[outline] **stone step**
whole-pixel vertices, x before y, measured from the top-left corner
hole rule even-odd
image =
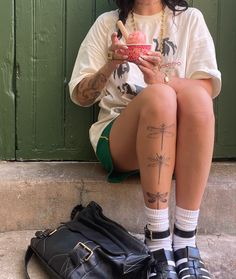
[[[1,203],[0,214],[1,232],[12,231],[30,230],[56,227],[61,221],[67,221],[71,210],[74,206],[80,203],[84,205],[93,200],[99,203],[103,208],[105,214],[123,225],[130,231],[137,233],[142,233],[145,222],[143,212],[143,200],[139,177],[133,177],[120,184],[111,184],[106,182],[105,173],[99,163],[57,162],[0,162],[0,191]],[[235,208],[236,194],[236,163],[213,163],[207,187],[202,204],[199,227],[198,228],[200,233],[209,234],[219,234],[224,233],[234,235],[236,234],[236,212]],[[173,212],[174,204],[174,191],[172,191],[170,204]]]
[[[198,235],[198,246],[201,252],[201,255],[212,275],[212,279],[235,279],[234,271],[236,268],[236,236],[222,235]],[[24,273],[24,254],[31,239],[34,235],[34,231],[19,231],[13,232],[0,233],[0,260],[1,272],[0,279],[21,279],[25,278]],[[44,272],[34,257],[29,265],[29,273],[32,279],[50,279]],[[138,235],[137,238],[143,238],[143,236]]]

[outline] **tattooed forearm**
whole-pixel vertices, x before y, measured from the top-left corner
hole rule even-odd
[[[163,192],[165,193],[158,192],[154,193],[146,192],[147,198],[149,203],[155,203],[157,204],[157,208],[158,210],[160,206],[160,202],[165,203],[167,203],[168,199],[168,192]]]
[[[77,97],[80,103],[87,105],[92,104],[95,100],[101,93],[102,89],[104,88],[107,81],[107,80],[106,76],[102,73],[98,72],[98,73],[90,77],[88,77],[84,79],[79,83],[77,91]]]
[[[164,136],[164,135],[169,136],[174,136],[175,133],[170,130],[175,127],[175,124],[167,125],[164,123],[162,123],[159,127],[149,126],[147,126],[147,130],[148,132],[147,136],[148,138],[153,139],[159,136],[161,136],[161,150],[163,150]]]
[[[110,63],[106,63],[98,72],[92,75],[85,78],[78,84],[76,97],[78,101],[81,105],[88,106],[92,104],[101,93],[102,91],[105,87],[108,80],[117,66]]]
[[[170,166],[166,163],[170,160],[170,157],[166,157],[165,155],[159,155],[157,152],[154,157],[149,157],[148,159],[150,163],[149,162],[148,167],[154,167],[158,166],[158,184],[160,184],[161,177],[161,173],[163,166]]]

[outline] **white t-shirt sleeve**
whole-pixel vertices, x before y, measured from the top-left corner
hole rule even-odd
[[[69,85],[70,96],[73,102],[80,105],[75,97],[75,89],[81,80],[90,75],[94,74],[105,64],[107,59],[106,55],[108,50],[107,41],[108,28],[105,23],[103,15],[98,18],[90,29],[81,45],[77,56]],[[103,91],[93,103],[98,101],[103,97],[104,92]]]
[[[189,43],[188,50],[186,70],[186,78],[197,79],[206,79],[211,78],[213,87],[213,99],[220,93],[221,87],[221,74],[217,66],[215,50],[214,43],[203,16],[201,12],[196,9],[192,9],[190,17]]]

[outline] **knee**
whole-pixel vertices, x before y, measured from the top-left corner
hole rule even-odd
[[[204,125],[210,122],[214,122],[214,114],[213,103],[212,99],[204,88],[199,86],[194,86],[196,87],[187,88],[180,92],[177,97],[178,109],[178,116],[180,117],[184,117],[193,123],[197,124],[196,123]]]
[[[172,116],[176,117],[177,105],[177,100],[175,91],[170,87],[166,85],[159,84],[157,85],[151,85],[146,88],[142,93],[140,97],[142,97],[142,101],[141,99],[142,105],[141,114],[145,116],[149,115],[150,116],[158,116],[156,117],[165,116]]]

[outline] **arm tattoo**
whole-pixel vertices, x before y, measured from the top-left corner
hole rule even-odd
[[[155,193],[146,192],[146,193],[148,200],[149,203],[157,203],[157,208],[158,210],[160,206],[160,202],[165,203],[167,203],[168,199],[168,192],[163,193],[159,192]]]
[[[83,79],[79,84],[77,93],[85,103],[90,104],[94,102],[97,97],[101,94],[101,91],[104,87],[107,81],[107,77],[102,73],[98,73],[93,76],[88,78]]]
[[[155,138],[159,135],[161,135],[161,150],[163,150],[164,135],[171,136],[172,136],[175,134],[169,130],[174,127],[175,127],[175,124],[167,125],[164,123],[162,123],[159,127],[147,126],[147,129],[148,133],[147,137],[151,139]]]
[[[158,184],[160,184],[161,172],[163,166],[170,166],[166,163],[170,160],[170,157],[166,157],[165,155],[159,155],[160,154],[156,153],[155,157],[148,158],[148,160],[151,162],[147,165],[150,167],[154,167],[158,166],[159,167],[158,176]]]

